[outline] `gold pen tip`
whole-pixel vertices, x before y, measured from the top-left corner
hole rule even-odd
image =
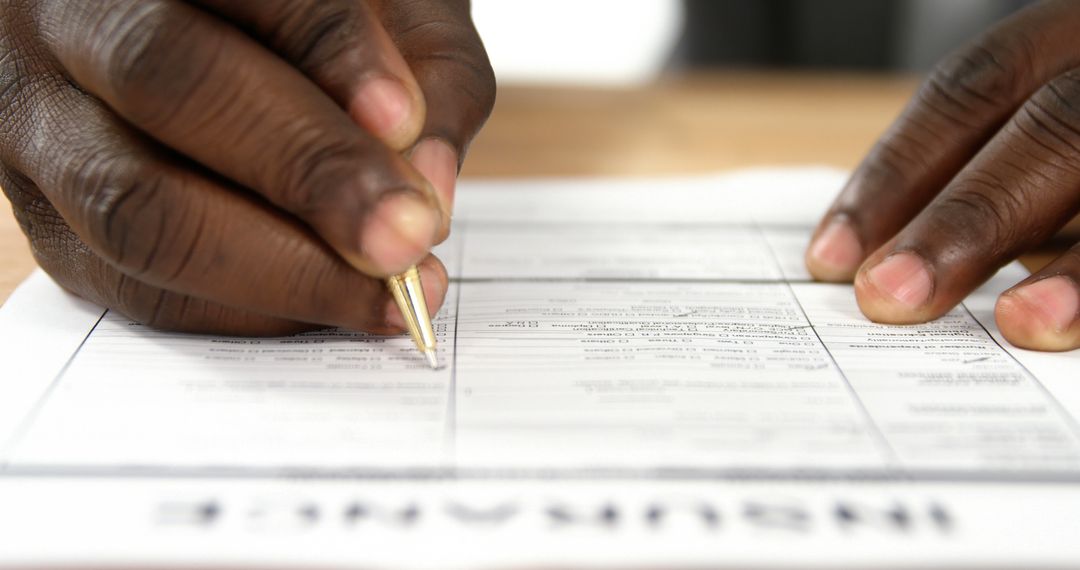
[[[425,350],[424,353],[428,363],[432,369],[439,369],[439,362],[437,357],[437,353],[435,349]]]

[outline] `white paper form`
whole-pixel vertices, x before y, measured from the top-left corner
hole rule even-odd
[[[812,553],[822,565],[1080,565],[1080,456],[1080,354],[1034,354],[1008,347],[993,327],[992,300],[1024,272],[1013,265],[948,315],[929,325],[894,327],[871,324],[857,311],[850,286],[812,283],[800,263],[809,231],[843,178],[832,170],[756,171],[682,180],[491,182],[461,188],[453,237],[437,250],[453,280],[435,326],[449,367],[430,372],[409,341],[331,330],[275,339],[212,338],[155,331],[66,297],[39,273],[0,312],[4,358],[22,378],[0,384],[0,562],[115,560],[438,566],[573,564],[802,565]],[[82,533],[94,520],[94,547],[74,537],[61,549],[43,547],[54,532]],[[677,523],[693,533],[657,533]],[[141,536],[138,549],[119,536]]]

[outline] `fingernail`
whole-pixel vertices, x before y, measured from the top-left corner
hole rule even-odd
[[[1014,290],[1011,294],[1023,301],[1032,313],[1055,332],[1060,333],[1068,331],[1077,317],[1080,306],[1080,292],[1072,280],[1063,276],[1054,276],[1037,281]]]
[[[389,274],[402,271],[423,258],[432,245],[439,221],[439,214],[431,205],[417,197],[406,193],[397,193],[384,198],[377,204],[361,232],[361,251],[374,263],[377,268]]]
[[[924,261],[917,255],[910,253],[898,253],[890,256],[867,272],[866,277],[879,291],[890,296],[898,303],[910,309],[918,308],[928,301],[932,291],[933,281]]]
[[[445,214],[448,218],[452,211],[457,175],[458,156],[455,150],[448,144],[440,139],[429,138],[420,142],[415,148],[411,156],[411,161],[415,168],[432,184],[441,203]]]
[[[407,121],[412,110],[412,101],[409,93],[402,84],[395,80],[387,78],[376,78],[367,82],[356,94],[353,109],[354,116],[362,125],[381,137],[389,138],[395,135]]]
[[[821,268],[835,274],[850,277],[858,268],[863,259],[863,249],[851,225],[843,220],[837,219],[832,221],[811,245],[809,254]]]

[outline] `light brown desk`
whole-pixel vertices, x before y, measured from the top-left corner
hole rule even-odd
[[[636,89],[591,89],[535,87],[502,87],[492,119],[472,148],[462,176],[487,177],[581,175],[649,175],[706,172],[760,165],[824,164],[852,169],[872,143],[899,111],[918,84],[916,79],[908,77],[799,74],[718,74],[669,77],[649,87]],[[0,300],[5,300],[16,285],[34,268],[34,261],[5,201],[0,217]],[[1029,267],[1040,265],[1048,258],[1046,253],[1024,257]]]

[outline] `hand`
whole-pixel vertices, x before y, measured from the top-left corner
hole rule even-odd
[[[67,289],[147,324],[170,329],[237,334],[279,334],[327,324],[376,332],[399,331],[404,325],[380,278],[419,263],[432,312],[441,304],[448,284],[444,267],[427,251],[448,232],[455,176],[467,146],[492,109],[495,82],[482,46],[470,21],[468,0],[98,0],[5,0],[0,25],[0,178],[39,264]]]
[[[1039,4],[1014,15],[936,67],[907,108],[865,158],[819,226],[805,259],[813,277],[827,281],[854,280],[859,307],[871,320],[887,323],[920,323],[943,315],[1014,257],[1048,239],[1080,210],[1080,35],[1080,2],[1059,0]],[[1080,345],[1080,244],[997,299],[996,318],[1003,335],[1016,346],[1045,350],[1069,350]]]

